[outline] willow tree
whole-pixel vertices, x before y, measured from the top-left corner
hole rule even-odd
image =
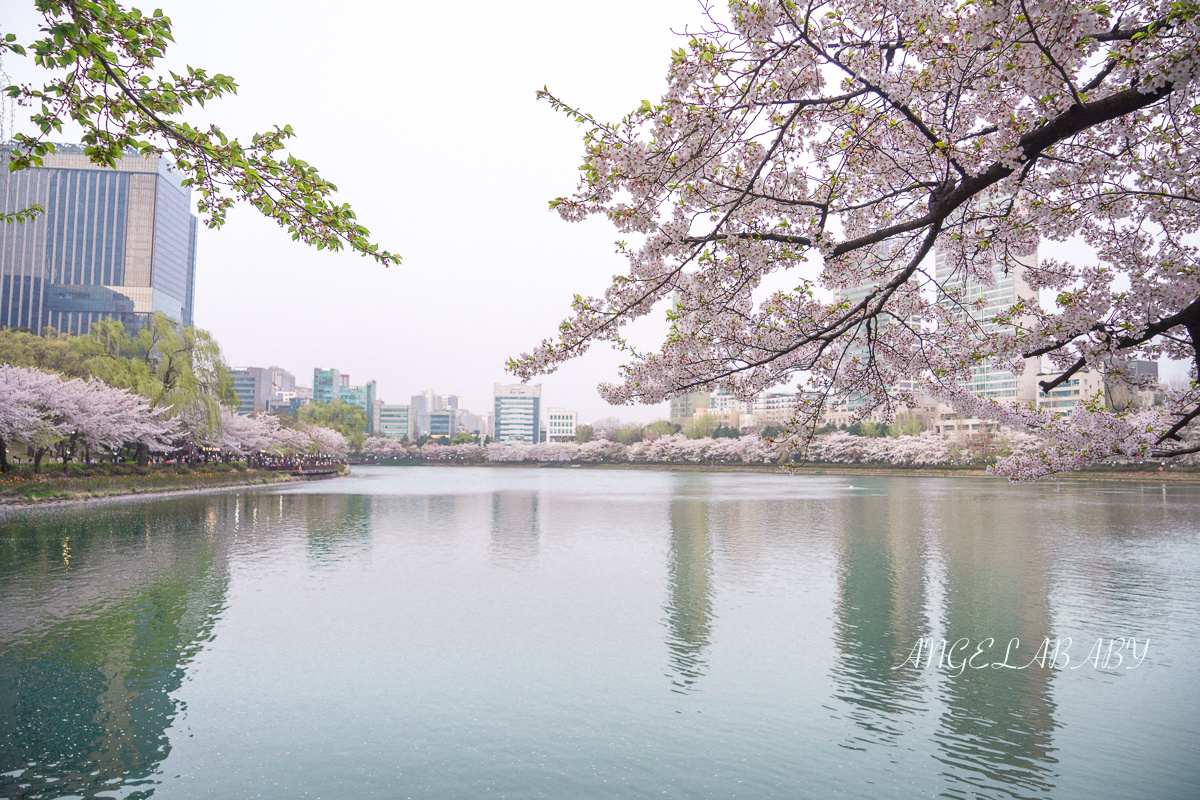
[[[601,340],[629,352],[619,379],[600,388],[610,402],[657,402],[689,391],[725,388],[743,397],[801,378],[819,393],[799,403],[794,426],[810,431],[829,396],[853,394],[889,414],[914,398],[896,386],[914,378],[961,410],[1041,433],[1055,442],[1038,455],[1009,458],[1003,474],[1026,478],[1091,463],[1115,454],[1172,456],[1200,449],[1185,437],[1200,415],[1200,276],[1197,272],[1200,140],[1200,6],[1193,0],[1106,2],[1007,0],[730,0],[727,18],[709,8],[708,22],[671,59],[666,92],[615,123],[604,123],[545,92],[543,96],[586,128],[583,173],[576,193],[550,203],[567,221],[602,215],[625,237],[629,268],[600,297],[578,297],[557,335],[509,364],[523,378],[551,371]],[[1066,421],[1028,405],[1009,406],[967,391],[971,370],[985,363],[1020,372],[1027,359],[1048,356],[1059,375],[1040,384],[1048,392],[1088,369],[1137,389],[1147,384],[1127,367],[1133,360],[1166,357],[1191,360],[1192,387],[1171,394],[1163,410],[1110,410],[1100,402],[1082,403]],[[988,287],[1020,269],[1034,294],[985,324],[966,285]],[[636,350],[625,338],[625,324],[665,306],[671,330],[657,351]],[[1073,257],[1031,260],[1040,239],[1080,243]],[[760,291],[767,277],[790,291]]]
[[[131,390],[147,398],[152,409],[160,409],[165,419],[176,419],[185,423],[184,427],[201,439],[210,438],[221,432],[222,406],[236,406],[239,400],[233,389],[232,375],[222,356],[219,345],[208,332],[194,327],[180,326],[161,313],[155,313],[144,326],[129,331],[119,320],[107,319],[93,323],[89,333],[74,340],[73,344],[86,360],[92,375],[110,385]],[[139,460],[144,460],[146,451],[143,447],[139,452]]]

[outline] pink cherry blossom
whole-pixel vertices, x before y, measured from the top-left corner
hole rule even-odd
[[[617,229],[629,266],[601,296],[578,296],[556,335],[508,365],[522,379],[552,371],[596,342],[610,342],[628,354],[618,379],[599,388],[612,403],[657,402],[686,392],[724,388],[744,399],[774,385],[802,381],[810,390],[797,405],[793,435],[806,440],[829,399],[857,395],[886,419],[913,397],[895,387],[907,378],[975,413],[1008,422],[1051,443],[1039,456],[1015,455],[999,472],[1022,480],[1130,454],[1181,455],[1200,449],[1186,434],[1200,414],[1197,365],[1200,342],[1200,198],[1196,164],[1200,162],[1200,4],[1138,0],[1114,6],[1070,0],[1036,3],[1025,0],[839,0],[780,3],[730,0],[727,18],[710,9],[710,23],[672,56],[664,95],[614,123],[602,123],[547,93],[549,103],[586,127],[584,161],[577,191],[551,204],[569,222],[602,215]],[[1083,405],[1064,423],[971,400],[961,391],[973,368],[985,363],[1016,371],[1045,355],[1066,378],[1084,368],[1139,389],[1146,383],[1124,366],[1136,360],[1167,357],[1191,361],[1193,387],[1172,394],[1159,414]],[[962,287],[989,285],[1019,271],[1043,300],[1029,299],[984,326],[969,311],[979,305]],[[627,323],[665,308],[672,327],[659,349],[645,350],[624,338]],[[1074,258],[1034,258],[1041,241],[1074,242]],[[832,292],[871,287],[854,302],[829,299]],[[783,272],[792,290],[769,293]]]

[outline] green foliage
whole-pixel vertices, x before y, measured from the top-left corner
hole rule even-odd
[[[860,423],[859,426],[860,428],[859,435],[872,438],[879,438],[886,435],[886,427],[874,421],[867,420]]]
[[[59,334],[52,328],[47,328],[40,336],[32,332],[10,328],[0,328],[0,363],[52,372],[75,378],[87,378],[91,373],[86,359],[74,345],[74,337]]]
[[[163,314],[155,313],[145,326],[129,332],[119,320],[107,319],[94,323],[88,334],[75,339],[73,345],[86,361],[90,374],[116,387],[129,389],[150,399],[153,407],[168,408],[167,417],[187,415],[203,419],[209,433],[219,425],[220,405],[236,406],[239,400],[233,389],[232,376],[222,357],[219,346],[207,331],[191,327],[180,327]]]
[[[627,425],[618,430],[615,435],[617,441],[626,446],[642,441],[644,435],[642,426],[638,425]]]
[[[644,433],[662,436],[671,435],[680,431],[682,426],[674,424],[667,420],[657,420],[644,427]]]
[[[464,431],[459,433],[454,436],[450,443],[453,445],[464,444],[472,444],[476,442],[476,437],[472,434]]]
[[[713,434],[720,425],[719,418],[711,414],[705,414],[695,418],[682,429],[685,436],[689,439],[711,438]]]
[[[576,427],[575,443],[582,444],[593,440],[595,436],[594,427],[591,425],[583,424]]]
[[[740,431],[737,429],[730,426],[720,425],[712,432],[712,438],[729,438],[733,439],[740,438]]]
[[[348,439],[352,451],[361,451],[365,436],[367,425],[366,413],[360,407],[339,400],[326,403],[312,403],[302,406],[299,410],[298,418],[301,423],[326,427],[337,431]]]
[[[888,427],[887,434],[893,438],[898,438],[901,436],[910,436],[919,435],[925,428],[925,424],[915,415],[911,414],[899,415],[893,424]]]
[[[39,166],[55,147],[48,139],[61,134],[68,122],[81,128],[85,152],[93,162],[111,167],[129,151],[145,156],[166,154],[187,177],[183,182],[198,189],[200,210],[210,227],[220,227],[234,202],[247,202],[286,229],[294,238],[319,249],[341,250],[345,246],[386,265],[400,263],[400,257],[378,248],[348,205],[332,200],[336,187],[305,162],[284,151],[285,142],[295,134],[287,124],[252,136],[248,145],[226,136],[216,124],[198,129],[182,119],[184,113],[222,96],[237,94],[233,78],[192,66],[162,75],[158,63],[172,40],[171,21],[158,10],[147,16],[135,8],[126,9],[116,0],[39,0],[36,4],[44,19],[40,38],[22,45],[12,33],[0,39],[0,50],[30,57],[49,74],[45,84],[5,86],[8,97],[35,110],[30,119],[37,128],[36,134],[14,134],[10,170]],[[32,207],[5,216],[9,222],[32,212]]]

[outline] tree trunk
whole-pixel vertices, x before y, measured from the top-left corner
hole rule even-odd
[[[35,475],[40,473],[40,467],[43,456],[46,452],[46,448],[36,448],[33,453],[34,463],[34,473]]]
[[[0,474],[7,474],[10,469],[7,457],[7,442],[2,438],[0,438]]]
[[[137,450],[137,465],[144,467],[148,465],[149,455],[148,447],[143,443],[139,443]]]

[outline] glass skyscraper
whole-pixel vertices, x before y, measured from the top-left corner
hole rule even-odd
[[[196,243],[198,219],[190,212],[189,191],[162,157],[145,158],[131,153],[119,160],[114,170],[90,162],[81,146],[59,144],[41,167],[9,173],[7,149],[0,153],[0,208],[9,213],[37,204],[45,211],[27,222],[0,225],[0,325],[41,331],[46,326],[73,333],[85,333],[93,322],[110,316],[134,327],[154,312],[162,312],[183,325],[192,325]]]

